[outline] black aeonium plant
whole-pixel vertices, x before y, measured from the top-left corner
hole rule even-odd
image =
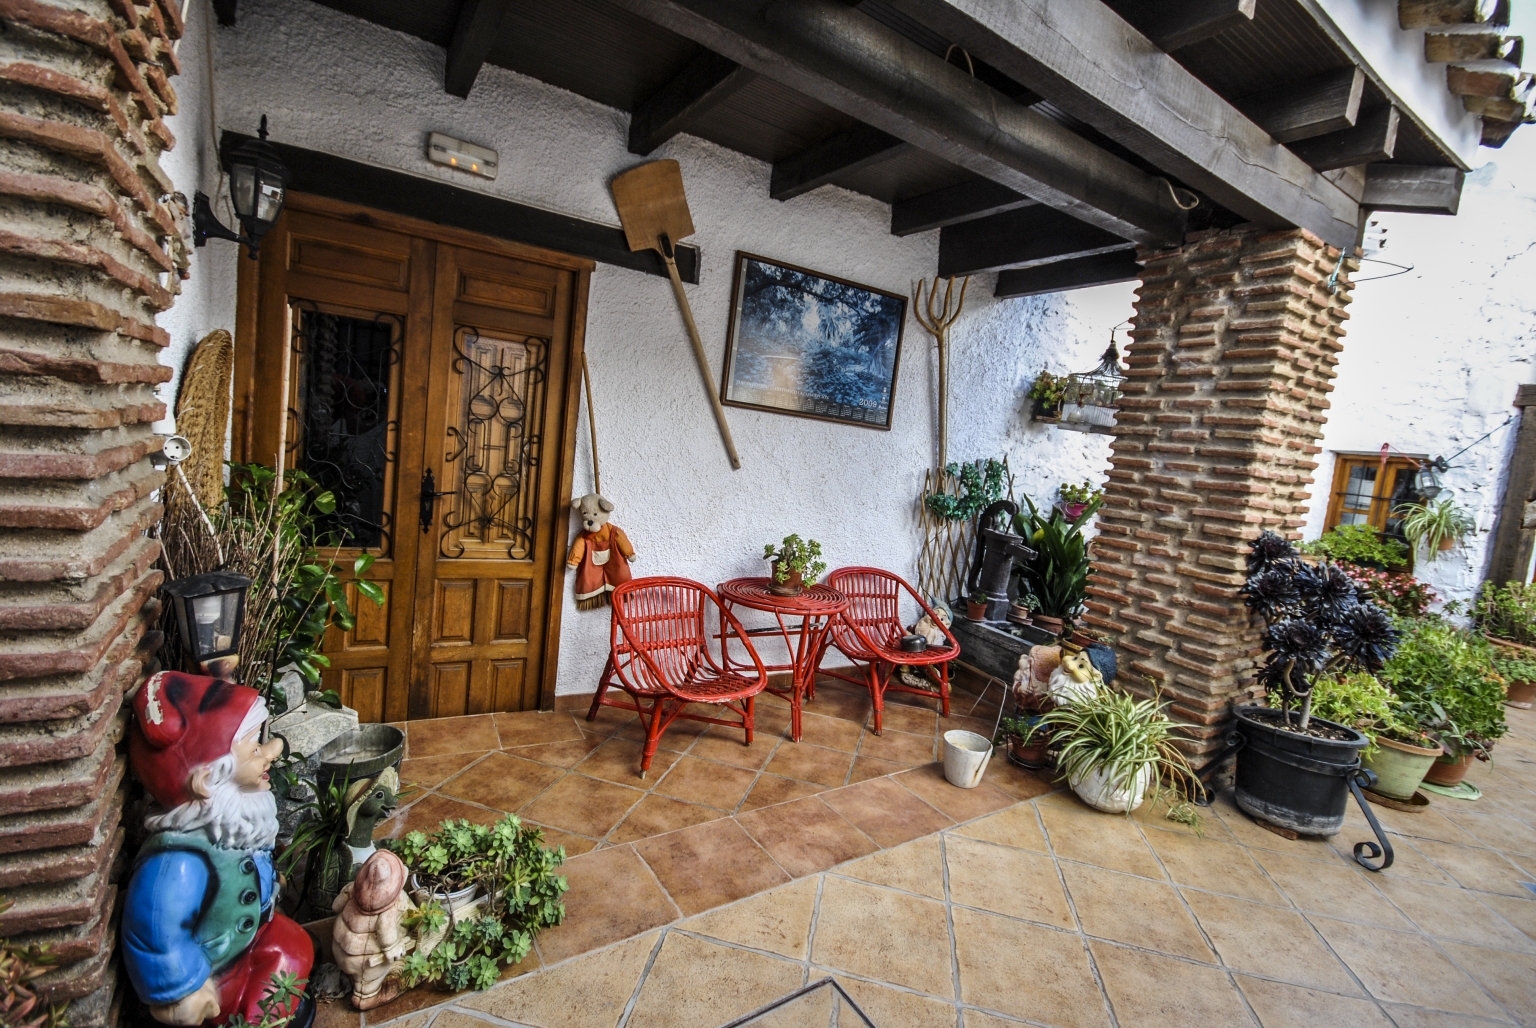
[[[1258,671],[1258,680],[1268,689],[1278,689],[1283,696],[1282,707],[1289,725],[1293,701],[1300,700],[1299,727],[1304,732],[1309,724],[1313,684],[1324,674],[1358,669],[1375,672],[1396,649],[1398,634],[1387,611],[1360,593],[1350,576],[1329,562],[1314,566],[1301,559],[1291,542],[1267,530],[1252,542],[1247,560],[1248,577],[1240,592],[1246,605],[1266,620],[1265,661]]]

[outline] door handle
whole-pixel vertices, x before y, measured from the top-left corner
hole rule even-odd
[[[433,469],[429,467],[423,472],[420,494],[420,513],[421,529],[424,534],[431,530],[434,518],[436,497],[450,495],[452,490],[437,492]]]

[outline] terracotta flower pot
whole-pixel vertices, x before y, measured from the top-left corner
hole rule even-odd
[[[1506,684],[1506,705],[1522,709],[1531,709],[1536,703],[1536,681],[1511,681]]]
[[[1045,616],[1037,613],[1031,618],[1036,626],[1054,635],[1060,635],[1065,626],[1063,619]]]
[[[789,569],[781,582],[780,577],[780,561],[774,561],[772,578],[770,580],[769,589],[773,594],[786,597],[799,595],[804,592],[803,572],[797,570]]]
[[[1047,753],[1049,741],[1042,732],[1038,732],[1027,742],[1017,737],[1009,737],[1008,741],[1010,758],[1016,763],[1035,768],[1043,767],[1048,761]]]
[[[1437,785],[1446,786],[1455,786],[1463,781],[1474,757],[1469,753],[1454,759],[1443,755],[1431,764],[1423,780]]]
[[[1378,782],[1372,791],[1393,799],[1410,800],[1441,753],[1439,747],[1429,748],[1415,746],[1384,738],[1377,738],[1377,751],[1363,759],[1363,764],[1378,775]]]
[[[1455,545],[1455,539],[1450,537],[1442,538],[1438,545],[1438,550],[1442,552],[1451,550]]]
[[[968,620],[976,621],[986,621],[986,616],[987,604],[967,601],[966,607]]]

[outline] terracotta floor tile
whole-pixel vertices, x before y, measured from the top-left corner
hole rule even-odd
[[[644,792],[569,772],[521,812],[529,819],[584,836],[602,838],[644,797]]]
[[[1527,899],[1480,893],[1476,896],[1482,903],[1501,915],[1507,921],[1526,935],[1530,940],[1536,941],[1536,902]]]
[[[949,893],[952,902],[1073,931],[1077,928],[1054,861],[1048,855],[969,839],[946,832],[944,847],[948,871]]]
[[[1044,835],[1039,823],[1035,805],[1031,803],[1021,803],[1002,811],[953,829],[952,834],[1043,853],[1049,852]]]
[[[919,735],[895,730],[888,725],[880,736],[866,731],[859,750],[859,755],[897,762],[910,767],[929,763],[935,760],[938,752],[934,737],[931,733]]]
[[[796,878],[822,871],[844,862],[874,852],[876,845],[818,798],[810,797],[737,815],[737,820],[773,857],[788,874]]]
[[[755,784],[739,808],[738,813],[752,810],[816,794],[826,790],[823,786],[765,773],[759,776]]]
[[[896,694],[888,692],[886,704],[882,719],[884,731],[896,731],[932,737],[940,719],[933,709],[921,706],[890,702]],[[872,711],[865,726],[873,730],[873,715]]]
[[[692,918],[679,925],[680,929],[735,944],[768,951],[795,960],[804,960],[808,954],[809,937],[820,881],[816,878],[807,878],[759,894],[722,908]]]
[[[821,748],[805,742],[797,743],[784,742],[779,747],[765,769],[770,773],[811,782],[831,788],[842,786],[845,782],[853,761],[852,753]]]
[[[1426,839],[1461,845],[1479,846],[1484,844],[1436,809],[1443,804],[1436,803],[1429,809],[1411,813],[1398,811],[1378,806],[1372,809],[1378,820],[1392,833],[1422,839]],[[1357,831],[1368,828],[1356,806],[1351,805],[1346,823],[1355,825]]]
[[[1257,860],[1297,907],[1308,912],[1334,916],[1341,919],[1407,930],[1412,925],[1378,890],[1369,873],[1338,862],[1324,862],[1268,851],[1251,851],[1251,855]],[[1382,883],[1390,880],[1382,876]]]
[[[1111,1024],[1101,990],[1095,979],[1080,935],[1054,931],[999,916],[963,909],[954,909],[955,943],[962,1002],[1009,1015],[1067,1028],[1095,1028]],[[971,1015],[966,1015],[967,1028],[971,1026]],[[1121,1019],[1122,1026],[1134,1023]]]
[[[711,731],[699,737],[688,750],[690,755],[704,758],[753,770],[761,769],[771,758],[779,741],[774,735],[758,733],[750,747],[742,742],[742,733],[738,732],[733,737],[726,735],[715,735],[715,728]]]
[[[872,757],[856,757],[849,779],[849,784],[855,784],[859,782],[908,770],[909,765]]]
[[[657,942],[657,933],[647,933],[607,950],[481,993],[464,994],[457,1001],[457,1006],[485,1012],[508,1021],[559,1028],[614,1028],[632,996]]]
[[[824,880],[810,959],[814,964],[949,999],[954,998],[950,939],[945,910],[941,903],[829,875]]]
[[[607,841],[620,844],[637,841],[727,816],[720,810],[651,793],[646,796],[610,834]]]
[[[1414,847],[1414,841],[1395,836],[1393,842],[1395,859],[1391,867],[1380,873],[1383,878],[1406,878],[1433,882],[1440,884],[1457,885],[1455,879],[1434,864]],[[1349,855],[1350,847],[1340,846],[1335,856],[1347,866],[1356,866]]]
[[[1160,955],[1095,941],[1089,945],[1119,1023],[1137,1028],[1186,1028],[1197,1025],[1206,1028],[1251,1028],[1252,1023],[1240,995],[1225,972]]]
[[[982,780],[1020,801],[1030,800],[1049,794],[1058,787],[1040,774],[1011,764],[1004,756],[990,761]]]
[[[543,834],[543,844],[549,848],[563,846],[568,857],[579,855],[593,850],[598,844],[597,840],[577,835],[547,826],[537,824],[525,819],[524,823],[531,827],[539,828]]]
[[[724,818],[639,842],[635,847],[685,915],[693,915],[788,882],[789,877],[734,819]]]
[[[802,742],[826,748],[849,752],[858,752],[860,742],[865,733],[863,727],[855,722],[805,711],[802,715]]]
[[[1519,883],[1532,880],[1525,871],[1495,851],[1420,839],[1414,842],[1414,846],[1437,866],[1449,874],[1465,888],[1513,896],[1530,896],[1529,892]]]
[[[432,789],[448,778],[460,772],[471,763],[482,758],[484,753],[471,752],[403,760],[399,770],[399,777],[403,788],[413,786],[423,790]]]
[[[1056,857],[1097,865],[1108,869],[1139,875],[1160,881],[1165,880],[1163,871],[1144,839],[1138,826],[1127,817],[1094,811],[1088,808],[1041,802],[1037,806]]]
[[[643,754],[643,742],[620,735],[609,739],[596,748],[574,768],[578,773],[639,789],[649,789],[680,757],[679,752],[659,748],[653,755],[651,767],[643,778],[640,767]]]
[[[1259,1018],[1263,1028],[1319,1028],[1324,1025],[1354,1028],[1394,1028],[1393,1024],[1372,1000],[1352,998],[1237,974],[1235,979]]]
[[[360,1028],[362,1022],[360,1013],[351,1007],[346,998],[337,1000],[320,1002],[316,1006],[312,1028]]]
[[[658,752],[667,751],[678,753],[686,750],[694,741],[697,733],[687,733],[675,730],[679,722],[674,722],[674,725],[661,735],[658,741]],[[633,743],[643,744],[647,737],[647,729],[644,723],[638,719],[609,734],[612,738],[628,740]]]
[[[857,979],[833,975],[865,1013],[876,1025],[906,1028],[957,1028],[957,1008],[949,1003]],[[982,1014],[966,1013],[966,1028],[984,1028],[974,1020]],[[843,1014],[838,1023],[842,1025],[859,1025],[856,1015]],[[822,970],[813,968],[809,979],[814,981],[823,976]]]
[[[438,794],[432,793],[388,819],[379,823],[374,833],[375,839],[403,837],[408,832],[419,830],[430,833],[445,819],[466,819],[476,823],[489,824],[504,816],[501,812],[461,802]]]
[[[499,749],[500,745],[492,715],[474,715],[472,716],[417,720],[408,722],[406,756],[412,759],[446,754]]]
[[[593,720],[588,721],[584,712],[574,714],[579,727],[585,732],[593,732],[610,736],[634,722],[638,716],[635,712],[605,705],[601,707]],[[616,694],[623,698],[623,693]]]
[[[959,703],[952,703],[952,712],[949,719],[940,718],[937,723],[937,734],[942,738],[943,732],[956,729],[971,731],[986,738],[994,738],[995,720],[992,718],[971,717],[959,712]]]
[[[1186,834],[1146,829],[1144,835],[1173,881],[1181,885],[1272,905],[1286,905],[1284,897],[1242,847]]]
[[[1222,963],[1229,968],[1263,975],[1338,994],[1361,995],[1346,969],[1314,932],[1305,918],[1296,912],[1216,894],[1185,890],[1184,894],[1199,923],[1214,944]]]
[[[1445,944],[1448,955],[1481,984],[1516,1022],[1523,1025],[1536,1025],[1536,954],[1498,951],[1457,944]]]
[[[524,759],[501,752],[494,752],[469,769],[443,783],[438,790],[441,794],[509,812],[516,812],[566,773],[562,769]]]
[[[683,756],[656,784],[655,791],[674,798],[714,807],[726,812],[734,810],[754,783],[757,772],[691,756]]]
[[[569,768],[578,763],[606,740],[606,736],[584,734],[581,738],[569,741],[512,747],[505,750],[509,754],[526,759],[564,768]]]
[[[882,847],[890,847],[951,826],[952,820],[891,780],[882,778],[868,781],[824,794],[821,798],[851,823]]]
[[[1484,1019],[1445,1013],[1443,1012],[1389,1003],[1381,1005],[1397,1028],[1488,1028],[1492,1022]]]
[[[1384,879],[1379,884],[1380,890],[1407,915],[1425,934],[1483,947],[1536,953],[1536,943],[1479,900],[1476,894],[1465,889],[1397,879]],[[1511,897],[1511,902],[1527,903],[1536,908],[1536,903]]]
[[[443,1005],[448,998],[445,993],[431,985],[422,985],[403,993],[391,1002],[364,1013],[363,1024],[371,1026],[398,1019],[401,1025],[413,1023],[406,1015],[429,1008]],[[423,1028],[432,1017],[429,1013],[416,1023]]]
[[[803,969],[796,963],[671,932],[667,934],[645,980],[627,1024],[628,1028],[716,1028],[800,987],[803,982]]]
[[[567,918],[560,926],[544,930],[536,938],[540,959],[547,966],[657,928],[682,916],[631,846],[619,846],[588,853],[568,860],[562,871],[570,886],[564,897]]]
[[[1209,963],[1215,963],[1215,957],[1173,887],[1089,866],[1064,862],[1060,865],[1076,913],[1086,934]]]
[[[944,883],[944,866],[939,836],[929,835],[890,849],[886,849],[837,869],[835,873],[873,884],[882,885],[941,900],[945,898]]]
[[[1536,828],[1519,819],[1501,815],[1465,811],[1458,807],[1454,807],[1445,814],[1477,838],[1481,845],[1512,854],[1536,855]]]
[[[1310,919],[1333,949],[1375,997],[1382,1000],[1424,1006],[1455,1013],[1501,1018],[1501,1011],[1466,974],[1441,953],[1435,944],[1420,935],[1354,925],[1309,914]]]
[[[899,774],[893,780],[918,795],[931,805],[958,823],[969,821],[1014,805],[1014,799],[984,781],[971,789],[963,789],[952,785],[945,779],[942,764],[932,763]]]
[[[579,740],[583,736],[576,717],[568,713],[526,711],[514,713],[497,713],[492,716],[502,748]]]
[[[1129,817],[1145,827],[1189,835],[1214,841],[1232,843],[1237,841],[1223,821],[1205,809],[1195,808],[1201,819],[1198,830],[1181,822],[1170,820],[1167,816],[1173,806],[1179,802],[1177,798],[1166,792],[1156,800],[1150,798],[1134,810]]]
[[[805,705],[804,710],[827,716],[840,718],[862,725],[872,708],[868,695],[848,692],[822,686],[818,686],[816,697]]]

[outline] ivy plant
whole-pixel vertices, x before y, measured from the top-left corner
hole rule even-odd
[[[925,496],[925,505],[930,512],[941,518],[952,521],[968,521],[984,508],[1002,497],[1002,483],[1006,468],[1002,461],[988,457],[985,461],[948,464],[945,469],[946,475],[959,480],[959,491],[956,496],[941,491]]]

